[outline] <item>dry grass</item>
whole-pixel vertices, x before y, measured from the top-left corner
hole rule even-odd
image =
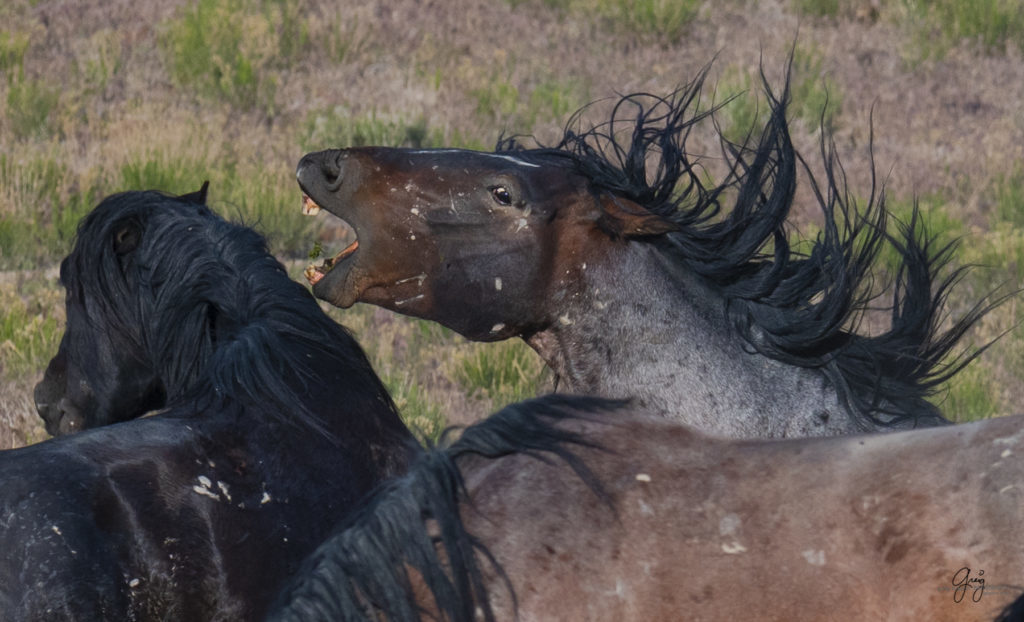
[[[364,140],[487,147],[503,132],[529,132],[549,140],[557,134],[568,111],[590,100],[630,91],[669,92],[715,58],[711,80],[755,75],[762,58],[768,77],[777,83],[795,36],[818,76],[806,87],[819,98],[816,81],[841,95],[841,107],[832,122],[852,187],[867,187],[869,119],[874,118],[874,154],[892,197],[928,196],[965,227],[971,246],[996,249],[982,260],[1000,265],[999,252],[1016,253],[1017,239],[1003,232],[993,214],[1024,207],[998,205],[992,187],[1019,174],[1024,158],[1024,61],[1013,43],[998,50],[966,40],[944,41],[941,53],[923,54],[906,22],[915,15],[894,10],[874,11],[872,0],[845,0],[814,18],[800,13],[801,3],[788,0],[706,2],[671,29],[659,32],[616,16],[611,0],[460,0],[425,5],[415,0],[330,1],[184,0],[11,0],[0,5],[0,194],[0,270],[51,268],[67,250],[75,218],[95,200],[137,181],[173,185],[162,190],[186,192],[208,177],[215,206],[229,215],[239,214],[276,234],[275,250],[291,258],[308,251],[310,233],[292,218],[299,208],[291,170],[305,150]],[[354,328],[383,374],[418,414],[439,412],[456,421],[468,421],[500,404],[460,384],[458,366],[449,363],[495,347],[467,343],[383,311],[364,309],[339,315]],[[1017,335],[994,348],[955,389],[950,403],[960,408],[959,396],[979,395],[993,402],[985,414],[1008,412],[1020,392],[1024,350]],[[0,367],[0,442],[17,444],[40,438],[28,393],[47,358],[34,353],[29,371]],[[1,295],[34,310],[35,316],[59,318],[60,293],[52,280],[6,280]],[[978,342],[1021,321],[1016,306],[1006,306],[972,336]],[[200,6],[216,15],[245,16],[221,28],[188,25]],[[177,51],[183,41],[207,51],[202,67],[180,65]],[[795,141],[804,152],[814,151],[818,135],[812,123],[795,123]],[[793,218],[798,229],[813,227],[814,211],[802,196]],[[998,265],[999,279],[1020,285],[1020,266]],[[971,282],[961,306],[982,290],[983,279]]]

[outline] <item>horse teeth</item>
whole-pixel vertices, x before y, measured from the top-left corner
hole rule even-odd
[[[311,285],[315,285],[317,283],[323,278],[323,274],[317,270],[315,265],[311,264],[305,268],[304,272],[304,276]]]
[[[317,215],[321,208],[307,195],[303,195],[302,204],[302,211],[304,215],[313,216]]]

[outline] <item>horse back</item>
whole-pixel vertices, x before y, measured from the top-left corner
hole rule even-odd
[[[100,428],[0,454],[0,588],[0,619],[34,620],[67,619],[260,619],[280,586],[331,529],[337,519],[372,486],[372,479],[325,439],[304,439],[304,451],[287,452],[296,462],[284,462],[243,434],[237,434],[233,445],[210,447],[211,439],[223,440],[227,435],[205,429],[203,420],[181,421],[158,416]],[[316,485],[305,476],[332,486]],[[304,473],[301,481],[289,473]],[[126,434],[129,426],[139,434]]]
[[[463,512],[468,531],[485,543],[511,581],[521,619],[673,619],[742,619],[754,611],[771,620],[871,619],[991,620],[1024,586],[1024,551],[1015,532],[1024,508],[1024,491],[1016,489],[1024,470],[1016,445],[1024,436],[1019,418],[885,435],[769,442],[719,440],[666,422],[626,416],[613,423],[570,422],[603,449],[578,448],[574,450],[602,485],[597,492],[562,462],[515,455],[491,461],[465,461],[471,509]],[[512,599],[493,573],[491,596],[500,620],[513,609]]]

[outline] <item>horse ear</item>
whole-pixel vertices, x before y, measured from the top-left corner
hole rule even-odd
[[[615,237],[623,237],[627,238],[659,235],[680,230],[679,226],[675,223],[650,211],[636,203],[625,198],[606,195],[600,201],[601,214],[598,220],[599,227]]]
[[[125,255],[135,250],[141,241],[142,233],[141,227],[137,221],[133,220],[127,220],[119,225],[114,231],[113,242],[114,251],[119,256]]]
[[[198,191],[184,194],[179,196],[178,198],[189,202],[202,205],[206,205],[209,182],[207,179]]]

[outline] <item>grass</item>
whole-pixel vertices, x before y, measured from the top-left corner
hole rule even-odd
[[[606,19],[616,30],[630,32],[665,42],[675,41],[682,37],[698,14],[702,3],[698,0],[590,0],[578,2],[577,10],[591,12]]]
[[[538,124],[564,121],[570,114],[589,102],[589,89],[584,81],[574,78],[560,80],[550,77],[530,86],[518,87],[509,79],[492,80],[470,92],[476,103],[476,113],[483,122],[508,129],[508,133],[527,134]]]
[[[384,382],[396,405],[404,422],[422,442],[436,442],[447,425],[447,421],[439,404],[432,400],[427,391],[423,389],[413,376],[407,373],[402,373],[384,376]]]
[[[258,109],[270,115],[275,110],[279,71],[302,56],[310,46],[308,27],[296,4],[282,1],[230,0],[198,0],[164,25],[162,43],[172,75],[181,86],[195,89],[202,95],[220,100],[244,110]]]
[[[995,223],[1007,223],[1016,227],[1024,227],[1024,163],[1018,163],[1011,173],[997,176],[992,185],[991,195],[994,204],[993,215]]]
[[[343,106],[337,106],[332,108],[314,111],[308,114],[303,127],[300,143],[304,151],[310,151],[331,148],[353,147],[371,145],[420,148],[439,146],[445,143],[443,134],[437,129],[428,127],[427,121],[423,117],[411,122],[400,119],[390,119],[375,111],[363,116],[356,116]]]
[[[989,418],[1000,412],[1002,405],[999,398],[999,388],[987,366],[976,362],[964,369],[951,379],[945,392],[940,392],[931,400],[955,421],[959,423]]]
[[[797,46],[793,52],[790,80],[791,100],[788,111],[788,118],[801,124],[812,133],[823,127],[828,132],[834,132],[838,125],[842,107],[842,91],[837,82],[824,71],[821,53],[813,47]],[[768,113],[768,107],[762,96],[759,79],[735,67],[728,67],[718,82],[716,100],[725,104],[717,114],[722,121],[724,132],[731,141],[742,142],[749,133],[756,137],[764,126]]]
[[[20,296],[8,288],[0,289],[0,375],[9,378],[23,378],[44,367],[56,351],[63,333],[62,300],[57,290],[51,286],[47,288],[23,288]],[[26,291],[31,291],[31,295],[26,295]]]
[[[913,33],[914,47],[921,58],[943,57],[951,48],[964,41],[975,44],[987,54],[1004,54],[1008,46],[1013,46],[1024,52],[1024,5],[1016,0],[903,0],[900,5],[903,10],[901,20]]]
[[[840,12],[840,0],[791,0],[791,4],[795,12],[801,15],[805,15],[815,17],[837,17]]]
[[[55,128],[52,122],[52,117],[59,101],[59,91],[42,80],[27,79],[22,75],[9,78],[6,100],[6,114],[8,127],[19,140],[26,140],[36,138],[47,138],[54,134]]]
[[[461,387],[470,394],[479,394],[489,399],[497,406],[502,406],[525,399],[537,396],[542,383],[543,367],[535,353],[521,341],[512,340],[479,346],[462,358],[455,366],[455,376]]]
[[[71,172],[51,154],[33,158],[19,158],[0,155],[0,193],[14,208],[0,214],[0,269],[31,268],[53,263],[68,252],[79,220],[92,209],[98,197],[94,186],[85,182],[76,189],[70,182]]]
[[[24,59],[30,40],[28,33],[22,33],[0,32],[0,73],[9,75],[12,73],[23,73]]]

